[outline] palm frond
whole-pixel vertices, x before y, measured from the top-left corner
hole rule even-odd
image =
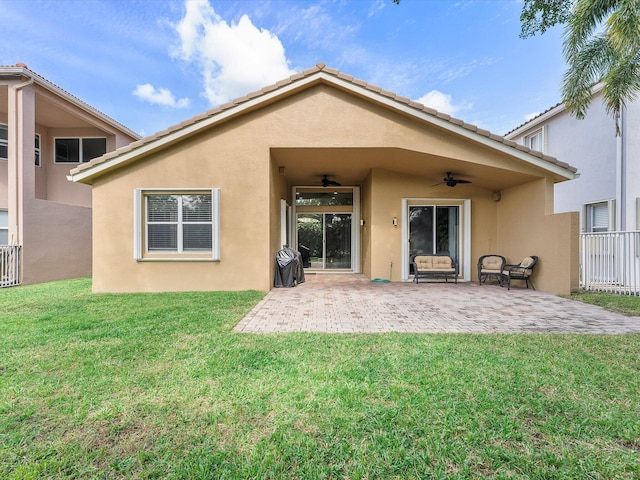
[[[563,79],[562,90],[563,101],[566,108],[578,118],[584,118],[592,97],[592,87],[600,81],[615,60],[615,53],[604,35],[594,37],[573,55],[567,56],[568,67]]]

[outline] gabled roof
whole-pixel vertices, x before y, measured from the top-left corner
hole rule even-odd
[[[185,139],[219,123],[270,104],[283,97],[318,84],[327,84],[355,94],[376,103],[417,118],[488,147],[519,158],[527,163],[534,164],[563,178],[573,179],[577,169],[552,157],[536,151],[483,129],[376,86],[319,63],[315,66],[276,83],[226,103],[169,128],[94,159],[71,170],[71,177],[74,181],[88,183],[101,175],[165,147]]]
[[[0,66],[0,78],[14,78],[26,81],[32,79],[34,83],[51,92],[57,96],[63,98],[72,104],[99,119],[103,122],[135,139],[141,139],[140,135],[92,106],[81,100],[65,90],[31,70],[25,64],[19,63],[15,65]]]
[[[559,102],[525,122],[506,133],[504,137],[508,139],[515,138],[525,131],[530,129],[562,112],[566,111],[566,108],[563,102]],[[603,83],[597,83],[592,90],[592,98],[603,89],[604,85]]]

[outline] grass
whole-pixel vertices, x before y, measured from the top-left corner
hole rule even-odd
[[[634,316],[640,316],[640,297],[637,296],[621,295],[611,293],[593,292],[581,292],[572,294],[568,298],[591,304],[597,305],[607,309],[623,313]]]
[[[336,335],[314,334],[252,335],[231,333],[233,326],[263,295],[258,292],[107,295],[90,293],[90,279],[77,280],[0,290],[0,479],[71,478],[360,479],[391,478],[516,479],[555,478],[628,479],[640,477],[640,335]]]

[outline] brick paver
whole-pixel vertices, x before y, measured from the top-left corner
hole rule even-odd
[[[306,276],[306,282],[293,288],[272,289],[258,305],[235,327],[234,331],[252,333],[296,332],[357,333],[409,332],[416,333],[545,333],[575,333],[608,334],[640,333],[640,317],[632,317],[608,311],[600,307],[558,297],[548,293],[512,287],[511,292],[496,285],[479,285],[475,283],[420,283],[373,283],[362,275],[347,274],[339,275],[318,274]]]

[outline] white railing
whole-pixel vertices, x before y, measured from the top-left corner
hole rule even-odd
[[[581,272],[581,287],[587,290],[608,292],[639,296],[640,292],[640,231],[621,231],[619,232],[586,233],[580,234],[581,246],[581,260],[580,264]]]
[[[15,286],[20,284],[20,257],[21,247],[18,245],[0,245],[0,288],[6,287]]]

